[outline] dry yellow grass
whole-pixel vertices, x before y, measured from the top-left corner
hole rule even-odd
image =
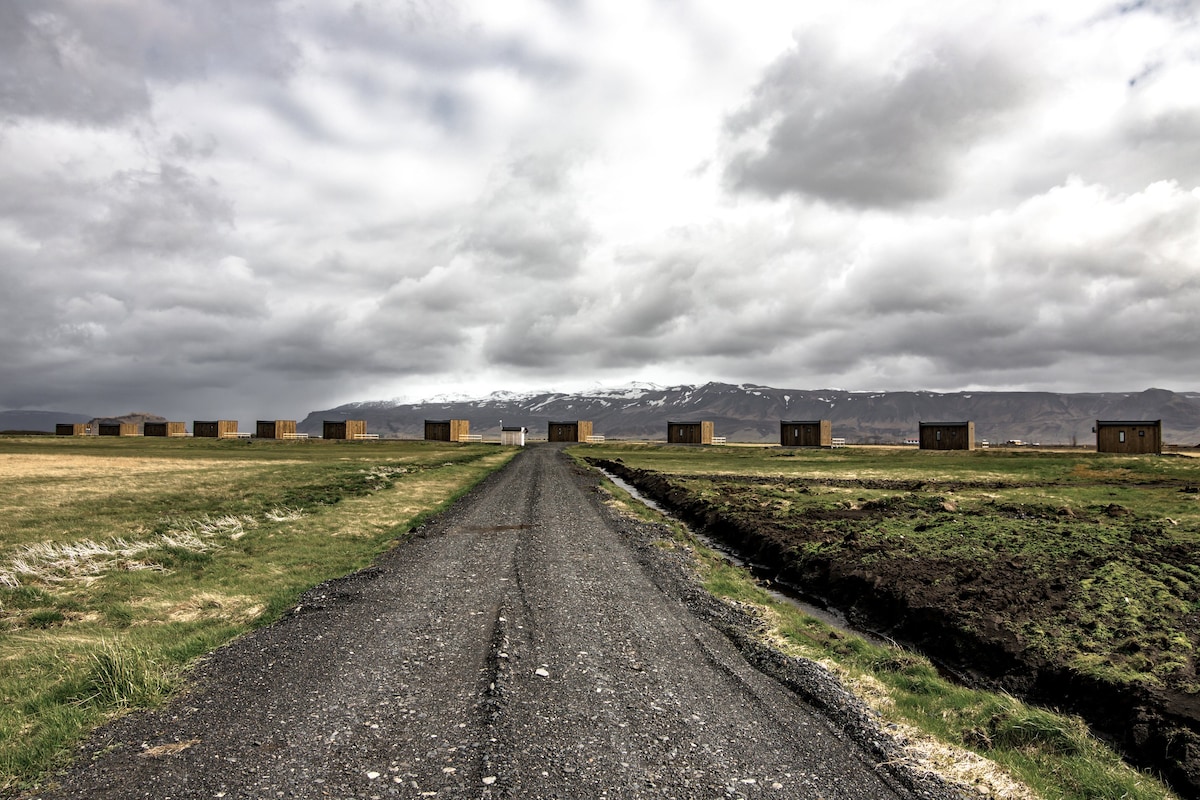
[[[156,624],[164,622],[193,622],[200,619],[220,619],[238,623],[248,623],[256,619],[266,608],[250,596],[242,594],[224,594],[212,591],[204,591],[180,601],[167,598],[153,600],[148,598],[130,604],[138,610],[138,620],[134,625]]]
[[[276,460],[237,460],[235,473],[229,460],[211,459],[182,459],[139,457],[98,457],[75,454],[0,454],[0,482],[5,488],[0,504],[0,546],[20,539],[28,542],[27,535],[33,529],[42,540],[76,539],[81,533],[88,536],[111,535],[113,531],[71,531],[69,525],[44,525],[35,530],[33,522],[56,518],[60,511],[91,503],[106,503],[118,498],[131,503],[153,503],[154,499],[174,493],[206,493],[297,462]]]
[[[139,754],[141,757],[156,758],[171,755],[175,755],[180,753],[195,745],[200,743],[201,739],[191,739],[184,741],[164,744],[152,747],[148,747]]]
[[[0,454],[0,479],[58,477],[81,479],[97,477],[110,477],[116,474],[152,474],[210,469],[228,469],[231,462],[227,459],[179,458],[124,456],[119,458],[73,454],[45,453],[20,453],[16,454]],[[262,460],[238,459],[236,465],[295,463],[300,461]]]
[[[283,610],[307,587],[364,566],[403,535],[413,522],[506,461],[517,451],[471,446],[388,443],[341,448],[265,444],[233,448],[201,442],[74,442],[13,440],[0,447],[0,613],[0,757],[0,794],[46,770],[87,728],[128,706],[156,702],[186,662]],[[88,676],[98,668],[97,653],[136,674],[140,694],[93,701]],[[147,757],[169,757],[195,743],[181,742],[148,751]]]

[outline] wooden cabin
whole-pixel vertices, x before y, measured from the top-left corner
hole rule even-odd
[[[787,447],[816,447],[831,448],[833,444],[831,420],[816,420],[812,421],[781,421],[780,445]]]
[[[524,446],[526,443],[526,437],[527,429],[522,426],[503,426],[501,429],[501,444],[511,446]]]
[[[262,439],[279,439],[296,438],[297,424],[295,420],[257,420],[255,437]]]
[[[1096,448],[1098,452],[1132,454],[1162,454],[1162,431],[1161,420],[1145,421],[1107,421],[1097,420],[1094,429],[1097,439]]]
[[[548,425],[547,441],[552,442],[586,442],[593,434],[593,423],[589,421],[576,421],[558,422],[550,421]]]
[[[324,420],[323,425],[323,439],[346,440],[361,439],[367,436],[365,420],[340,420],[336,421]]]
[[[184,422],[145,422],[143,425],[143,435],[149,437],[182,437],[186,436],[186,426]]]
[[[89,426],[84,423],[57,423],[55,427],[55,434],[61,436],[82,436],[87,435]]]
[[[199,438],[234,438],[238,436],[238,421],[234,420],[200,421],[193,421],[193,436]]]
[[[920,421],[919,426],[919,448],[929,450],[975,450],[975,431],[973,421],[951,422],[928,422]]]
[[[138,426],[136,423],[109,423],[103,422],[98,424],[98,434],[101,436],[107,436],[126,437],[139,435]]]
[[[674,422],[668,421],[667,442],[677,444],[700,444],[709,445],[713,444],[714,423],[710,421],[696,421]]]
[[[442,441],[457,442],[461,441],[470,434],[470,424],[468,420],[424,420],[424,439],[430,441]]]

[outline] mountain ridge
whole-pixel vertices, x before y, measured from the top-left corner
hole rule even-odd
[[[978,438],[999,442],[1014,440],[1066,445],[1094,443],[1092,427],[1097,419],[1162,420],[1166,442],[1191,446],[1200,444],[1200,394],[1153,388],[1137,392],[1076,393],[969,391],[950,393],[919,391],[854,392],[832,389],[783,389],[753,384],[708,383],[701,385],[661,386],[646,384],[572,392],[497,392],[470,400],[446,397],[410,403],[391,401],[360,401],[312,412],[297,426],[300,431],[320,435],[323,420],[366,419],[368,430],[385,437],[422,438],[425,419],[468,419],[473,433],[497,433],[501,425],[525,425],[535,437],[544,434],[549,421],[591,420],[596,433],[619,439],[665,440],[667,420],[713,420],[716,435],[743,442],[778,442],[780,420],[831,419],[835,435],[853,443],[893,443],[916,437],[919,421],[973,420]]]

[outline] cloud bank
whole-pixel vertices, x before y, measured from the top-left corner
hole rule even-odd
[[[881,7],[859,1],[817,11],[782,2],[735,9],[723,3],[461,2],[184,3],[177,0],[17,0],[0,11],[0,406],[116,413],[142,408],[177,418],[301,416],[311,408],[354,399],[627,382],[752,382],[778,386],[901,389],[1021,388],[1054,390],[1199,389],[1200,209],[1200,29],[1194,3],[1019,3],[962,11],[915,0]]]

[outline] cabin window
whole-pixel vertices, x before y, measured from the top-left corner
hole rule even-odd
[[[1119,431],[1118,441],[1121,443],[1125,443],[1126,439],[1125,431],[1121,430],[1123,431]]]
[[[1144,437],[1145,435],[1145,431],[1143,430],[1139,430],[1138,434],[1140,437]]]
[[[941,431],[939,430],[935,432],[935,436],[936,440],[940,441],[941,439]]]

